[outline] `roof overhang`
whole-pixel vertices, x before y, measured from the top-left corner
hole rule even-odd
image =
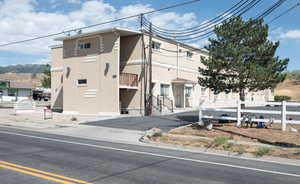
[[[118,33],[121,36],[127,36],[141,34],[141,33],[142,32],[129,29],[117,27],[112,28],[104,29],[101,30],[85,33],[76,34],[76,35],[60,37],[53,39],[56,41],[61,41],[74,39],[84,37],[91,36],[99,34],[114,32]]]
[[[173,80],[172,79],[172,83],[177,84],[197,84],[197,82],[185,79],[181,78],[177,78]]]

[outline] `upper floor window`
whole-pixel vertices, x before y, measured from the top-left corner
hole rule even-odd
[[[187,59],[192,59],[193,55],[193,53],[189,51],[187,51],[186,54]]]
[[[152,44],[152,48],[153,50],[157,50],[157,51],[161,49],[161,43],[160,43],[153,41]]]
[[[81,43],[77,46],[81,49],[86,49],[91,48],[91,43]]]

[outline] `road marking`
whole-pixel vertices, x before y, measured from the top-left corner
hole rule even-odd
[[[62,179],[68,180],[74,182],[82,184],[92,184],[85,181],[72,178],[60,175],[53,173],[48,172],[36,169],[27,167],[20,165],[0,160],[0,164],[3,165],[7,165],[15,168],[20,169],[26,170],[38,173],[38,174],[42,174],[50,176],[55,177]]]
[[[144,147],[161,148],[171,150],[188,152],[197,153],[208,155],[221,156],[219,157],[232,158],[242,160],[247,160],[260,162],[276,164],[286,166],[293,166],[300,167],[300,164],[296,163],[287,162],[283,163],[283,161],[278,161],[265,159],[255,158],[245,157],[233,155],[228,155],[223,153],[207,152],[206,149],[202,150],[196,150],[191,151],[190,148],[192,147],[182,148],[175,147],[170,147],[154,143],[148,144],[143,143],[143,145],[139,145]],[[112,139],[111,139],[103,138],[105,139],[97,140],[96,141],[108,142],[124,144],[137,145],[137,144],[129,142],[121,141],[120,140],[116,141]],[[23,130],[29,131],[33,131],[32,130],[24,128],[17,127],[13,127],[12,129],[24,131]],[[0,124],[0,128],[9,128],[8,126]],[[59,135],[64,136],[64,135],[52,133],[50,133],[50,134],[55,135]],[[47,133],[49,134],[49,132],[39,132],[42,133]],[[75,137],[73,138],[77,138],[79,137]],[[89,140],[93,140],[95,139],[91,139]],[[155,146],[152,145],[154,144]]]
[[[34,176],[37,177],[45,179],[56,182],[64,184],[77,184],[75,183],[66,181],[51,177],[40,174],[39,174],[32,172],[16,168],[5,165],[1,165],[0,163],[0,167],[10,170],[11,170],[21,173]]]
[[[262,172],[272,174],[276,174],[280,175],[296,177],[300,178],[300,175],[291,173],[268,170],[250,167],[235,165],[208,161],[204,160],[200,160],[188,158],[172,156],[154,153],[139,151],[126,149],[110,147],[108,146],[103,146],[91,144],[68,141],[51,138],[36,136],[23,134],[17,133],[13,133],[4,131],[0,131],[0,133],[12,135],[22,136],[25,137],[34,138],[42,140],[46,140],[56,142],[71,144],[85,146],[110,150],[119,151],[125,152],[138,154],[147,155],[158,157],[174,159],[179,160],[194,162],[199,163],[203,163],[213,165],[228,167],[240,169],[249,170],[258,172]]]

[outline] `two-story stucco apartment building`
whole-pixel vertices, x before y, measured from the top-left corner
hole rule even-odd
[[[64,43],[60,45],[52,47],[52,109],[61,109],[64,113],[75,114],[93,114],[106,115],[119,114],[122,112],[133,114],[144,114],[145,90],[145,86],[149,85],[149,61],[148,63],[149,36],[138,31],[120,28],[111,28],[92,32],[79,34],[55,39]],[[153,36],[153,41],[151,46],[153,50],[152,59],[152,75],[153,95],[156,98],[152,100],[155,106],[164,106],[160,109],[180,108],[178,109],[196,107],[201,99],[222,99],[231,100],[239,98],[237,94],[224,94],[214,95],[212,91],[202,87],[197,83],[198,71],[198,67],[202,67],[200,60],[200,56],[208,56],[207,52],[182,43]],[[247,99],[262,101],[272,99],[272,93],[268,90],[260,92],[247,94]],[[158,110],[154,106],[154,110]]]

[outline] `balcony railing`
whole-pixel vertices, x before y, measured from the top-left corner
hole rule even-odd
[[[136,74],[124,73],[120,73],[120,86],[125,87],[138,87],[138,75]]]

